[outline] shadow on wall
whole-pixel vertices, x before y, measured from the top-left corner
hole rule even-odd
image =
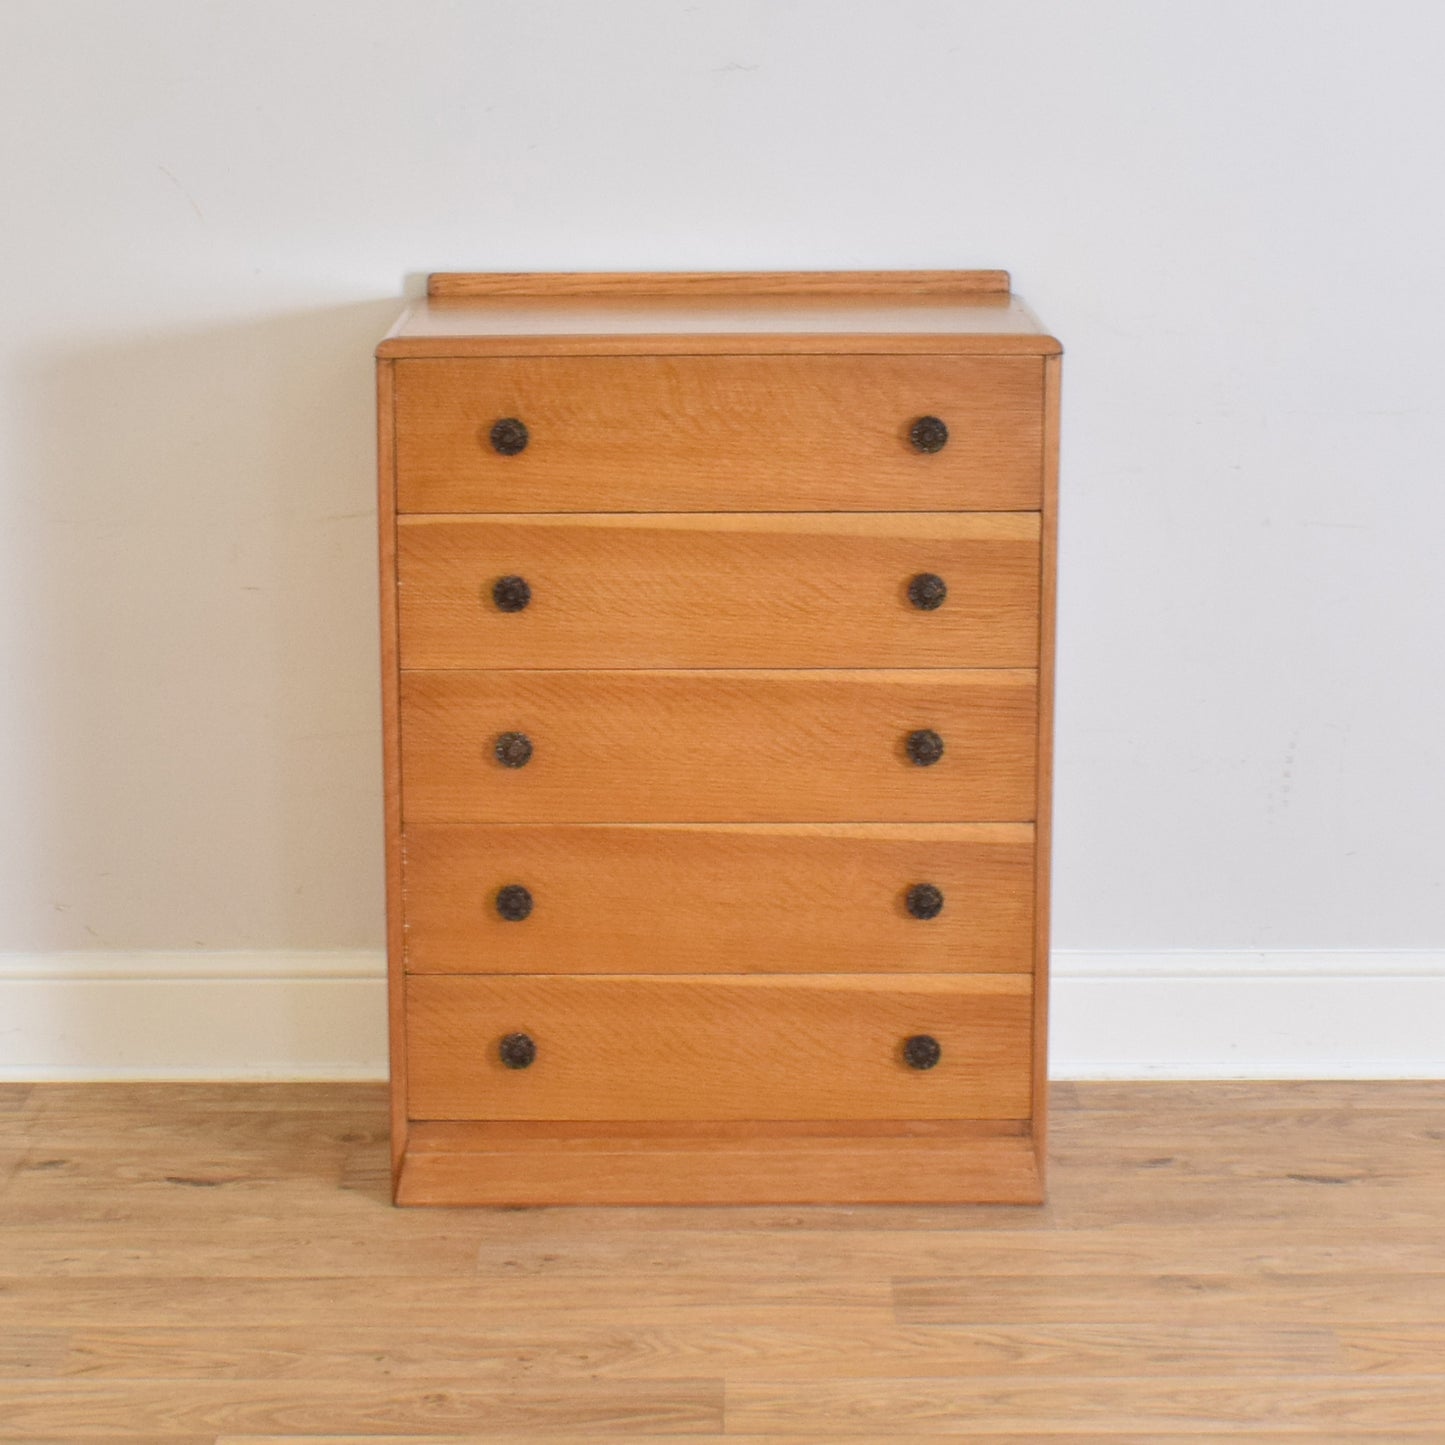
[[[35,526],[9,539],[29,602],[15,699],[32,762],[10,830],[22,837],[12,877],[27,913],[13,917],[5,947],[27,949],[380,949],[383,929],[375,574],[372,349],[399,309],[392,299],[183,333],[149,335],[33,356],[24,376],[25,480]]]

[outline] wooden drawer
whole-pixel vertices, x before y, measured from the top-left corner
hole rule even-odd
[[[1040,525],[1035,513],[906,514],[726,514],[416,517],[401,520],[398,538],[401,663],[408,668],[731,667],[1032,667],[1038,658]],[[915,577],[940,577],[948,588],[941,604],[919,606],[909,595]],[[507,598],[493,596],[498,579],[522,577],[531,593]],[[920,586],[913,588],[921,604],[933,601]]]
[[[395,459],[398,509],[403,512],[919,510],[1037,510],[1041,504],[1043,469],[1043,363],[1039,357],[761,355],[581,357],[401,360],[395,363]],[[921,453],[909,443],[910,426],[925,414],[943,419],[948,441],[937,453]],[[490,442],[496,421],[520,419],[528,430],[525,451],[502,456]]]
[[[414,1119],[566,1120],[893,1119],[1025,1118],[1030,1110],[1031,981],[1013,974],[951,977],[904,975],[884,979],[843,976],[464,977],[411,976],[406,984],[409,1112]],[[911,1068],[904,1060],[904,1042],[922,1034],[936,1039],[942,1054],[932,1069]],[[519,1032],[532,1041],[536,1056],[528,1068],[507,1068],[501,1060],[501,1040]]]
[[[403,846],[407,968],[418,973],[1030,972],[1033,965],[1034,832],[1027,824],[835,825],[432,825],[408,826]],[[931,885],[942,894],[941,911],[933,912],[934,899],[918,886]]]
[[[406,822],[1032,821],[1036,796],[1037,678],[1030,670],[923,671],[406,671],[400,678],[402,808]],[[905,748],[910,735],[929,730],[944,740],[943,757],[927,767],[912,762]],[[495,754],[498,739],[521,734],[532,752],[524,766],[504,767]]]

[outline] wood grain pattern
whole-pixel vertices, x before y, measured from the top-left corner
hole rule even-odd
[[[931,316],[920,306],[859,314],[858,310],[837,308],[808,317],[813,330],[803,334],[780,334],[774,314],[764,314],[750,327],[734,305],[712,312],[691,301],[682,313],[663,302],[653,307],[652,330],[642,330],[643,317],[631,315],[631,327],[619,327],[611,309],[589,303],[577,313],[552,303],[514,304],[503,312],[486,302],[482,314],[461,315],[470,303],[437,301],[420,308],[413,328],[377,345],[377,358],[401,360],[545,357],[683,356],[829,356],[1038,357],[1061,354],[1060,342],[1039,332],[1033,317],[1022,308],[938,307]],[[894,328],[895,334],[881,335],[879,327]]]
[[[1239,1380],[1198,1382],[1185,1379],[1130,1381],[1126,1397],[1119,1382],[1056,1383],[1046,1393],[1022,1380],[1003,1386],[988,1380],[822,1381],[809,1385],[729,1384],[728,1426],[741,1432],[788,1433],[801,1418],[820,1434],[849,1439],[856,1432],[895,1430],[908,1439],[950,1437],[974,1440],[978,1417],[986,1415],[1003,1427],[1053,1443],[1057,1438],[1117,1439],[1120,1431],[1133,1431],[1152,1441],[1166,1432],[1260,1430],[1277,1439],[1289,1432],[1314,1444],[1316,1428],[1360,1428],[1384,1417],[1396,1427],[1429,1428],[1445,1418],[1445,1380],[1355,1380],[1280,1378],[1261,1372],[1246,1388]]]
[[[1032,821],[1035,802],[1036,679],[1031,671],[924,671],[408,672],[401,679],[405,822]],[[944,737],[946,753],[933,767],[914,766],[904,751],[908,734],[930,728]],[[535,744],[531,762],[519,769],[502,767],[492,752],[496,737],[519,730]]]
[[[1059,443],[1061,364],[1057,356],[1044,360],[1045,385],[1040,603],[1038,617],[1038,653],[1037,794],[1036,798],[1034,1018],[1032,1040],[1034,1077],[1033,1131],[1041,1179],[1046,1177],[1048,1093],[1048,1015],[1050,996],[1053,760]]]
[[[127,1439],[162,1445],[493,1445],[609,1439],[852,1442],[963,1438],[986,1445],[1438,1444],[1445,1341],[1438,1305],[1445,1282],[1440,1190],[1445,1083],[1233,1083],[1056,1085],[1051,1202],[1040,1209],[891,1206],[392,1210],[387,1203],[386,1091],[383,1085],[45,1085],[0,1091],[20,1166],[0,1213],[0,1439],[68,1445]],[[796,1138],[748,1160],[751,1176],[765,1181],[807,1142]],[[950,1159],[900,1147],[892,1158],[910,1184]],[[458,1143],[419,1125],[411,1160],[445,1160]],[[961,1317],[964,1323],[904,1323],[893,1302]],[[1316,1183],[1340,1160],[1352,1165],[1347,1183]],[[704,1381],[728,1406],[708,1415]]]
[[[1142,1433],[1117,1428],[1072,1430],[1062,1426],[1041,1435],[1036,1432],[968,1430],[969,1445],[1267,1445],[1290,1437],[1278,1432],[1232,1427],[1220,1432],[1191,1429],[1182,1432],[1149,1430]],[[476,1436],[392,1435],[380,1437],[371,1434],[338,1436],[222,1436],[214,1445],[481,1445]],[[900,1435],[894,1430],[818,1434],[802,1433],[794,1426],[783,1432],[728,1431],[723,1438],[731,1445],[791,1445],[800,1440],[846,1440],[848,1445],[899,1445]],[[1439,1432],[1391,1429],[1386,1437],[1375,1434],[1362,1438],[1373,1441],[1387,1439],[1390,1445],[1439,1445]],[[1307,1437],[1309,1445],[1363,1445],[1360,1433],[1312,1429]],[[696,1445],[698,1435],[647,1434],[647,1445]],[[551,1445],[586,1445],[593,1437],[574,1433],[546,1436]],[[486,1436],[485,1445],[516,1445],[539,1437],[510,1434]],[[936,1441],[957,1436],[911,1433],[909,1441]],[[156,1445],[177,1445],[170,1436]],[[96,1445],[95,1441],[79,1441],[72,1445]],[[180,1445],[193,1445],[189,1438]]]
[[[1262,1445],[1290,1438],[1282,1433],[1235,1427],[1219,1432],[1191,1428],[1181,1432],[1149,1430],[1141,1433],[1115,1428],[1072,1430],[1062,1426],[1042,1434],[1032,1431],[967,1431],[969,1445]],[[337,1445],[482,1445],[476,1436],[438,1436],[430,1434],[399,1436],[224,1436],[215,1445]],[[898,1430],[838,1432],[825,1435],[803,1434],[794,1426],[783,1432],[728,1431],[723,1437],[731,1445],[791,1445],[798,1440],[846,1440],[848,1445],[900,1445]],[[1392,1429],[1384,1436],[1310,1429],[1307,1445],[1363,1445],[1363,1441],[1387,1440],[1389,1445],[1439,1445],[1439,1432]],[[647,1445],[696,1445],[697,1435],[647,1434]],[[591,1437],[575,1434],[547,1436],[552,1445],[585,1445]],[[519,1440],[539,1438],[510,1434],[486,1436],[485,1445],[518,1445]],[[909,1431],[908,1442],[933,1442],[958,1436]],[[173,1445],[169,1437],[158,1445]],[[77,1445],[95,1445],[87,1440]]]
[[[408,1104],[412,1119],[568,1120],[1019,1119],[1029,1114],[1031,1083],[1029,1062],[1030,980],[1018,975],[899,975],[882,979],[844,975],[790,976],[412,976],[408,982]],[[909,1069],[900,1052],[905,1038],[931,1033],[942,1045],[942,1061],[930,1070]],[[499,1058],[498,1041],[516,1030],[534,1039],[538,1056],[529,1069],[508,1069]]]
[[[378,356],[391,359],[435,357],[630,355],[1057,355],[1062,349],[1019,297],[1004,292],[928,293],[826,291],[782,294],[623,294],[580,291],[567,294],[522,294],[423,298],[409,305],[377,349]]]
[[[1030,972],[1033,968],[1033,829],[1027,825],[411,825],[404,836],[408,969],[417,973]],[[907,888],[928,881],[944,891],[944,910],[931,920],[913,918],[905,906]],[[529,888],[535,906],[522,922],[504,920],[494,905],[499,888],[516,883]]]
[[[1445,1277],[1438,1273],[1383,1281],[1368,1271],[1337,1271],[1316,1275],[1295,1272],[1287,1277],[1183,1274],[1143,1279],[1079,1275],[1046,1282],[1035,1278],[899,1279],[895,1284],[897,1317],[904,1323],[1026,1324],[1044,1317],[1074,1323],[1105,1323],[1123,1317],[1170,1317],[1181,1323],[1212,1321],[1225,1309],[1231,1317],[1259,1324],[1295,1319],[1314,1310],[1363,1324],[1429,1323],[1437,1319]]]
[[[576,1311],[575,1323],[600,1322],[612,1311],[635,1305],[638,1326],[668,1318],[681,1302],[663,1293],[656,1302],[641,1298],[620,1278],[569,1303],[558,1292],[532,1306],[506,1277],[483,1278],[470,1271],[462,1274],[360,1277],[208,1280],[204,1278],[19,1280],[0,1299],[0,1312],[7,1321],[42,1302],[51,1303],[54,1322],[87,1329],[105,1327],[210,1328],[222,1319],[235,1329],[270,1323],[278,1327],[343,1329],[366,1322],[388,1321],[396,1331],[483,1317],[504,1310],[560,1321]],[[766,1280],[755,1274],[755,1302],[692,1302],[700,1319],[732,1317],[740,1324],[763,1322],[781,1307],[860,1308],[886,1315],[887,1281],[846,1278],[790,1295],[787,1280]]]
[[[1337,1335],[1325,1326],[1074,1326],[910,1327],[852,1310],[832,1328],[824,1328],[819,1308],[801,1304],[776,1310],[774,1322],[743,1331],[712,1324],[630,1332],[580,1320],[569,1330],[533,1317],[531,1322],[460,1321],[399,1332],[373,1321],[321,1337],[265,1326],[202,1327],[192,1330],[112,1327],[57,1332],[73,1351],[54,1371],[103,1378],[344,1379],[372,1371],[393,1380],[433,1380],[449,1371],[502,1385],[535,1367],[584,1372],[594,1378],[665,1378],[695,1370],[763,1371],[774,1380],[805,1380],[823,1375],[873,1377],[1022,1375],[1029,1369],[1067,1379],[1176,1375],[1184,1357],[1217,1378],[1248,1377],[1266,1359],[1279,1374],[1328,1374],[1340,1365]],[[743,1295],[774,1257],[767,1249],[753,1265],[744,1250],[769,1236],[688,1231],[693,1248],[677,1250],[664,1226],[655,1251],[642,1239],[630,1250],[601,1230],[581,1261],[567,1243],[481,1245],[478,1273],[508,1277],[550,1297],[571,1288],[586,1296],[636,1262],[638,1288],[714,1278],[712,1302]],[[860,1268],[847,1257],[846,1244],[871,1238],[860,1228],[841,1238],[833,1255],[835,1281]],[[811,1258],[809,1232],[802,1233],[792,1255]],[[809,1283],[821,1276],[822,1258],[806,1272]],[[708,1245],[720,1245],[720,1259],[710,1266]],[[907,1250],[913,1237],[899,1234],[899,1248]]]
[[[122,1437],[153,1444],[183,1432],[212,1441],[217,1434],[272,1434],[278,1429],[297,1431],[301,1440],[323,1431],[393,1432],[427,1424],[473,1431],[473,1439],[491,1441],[499,1430],[553,1434],[560,1427],[617,1438],[646,1438],[661,1431],[716,1434],[722,1429],[722,1389],[716,1380],[599,1381],[581,1396],[571,1385],[542,1382],[509,1390],[452,1380],[443,1388],[376,1380],[269,1382],[268,1390],[240,1394],[229,1382],[187,1380],[184,1395],[168,1381],[93,1381],[69,1379],[58,1385],[0,1381],[0,1414],[7,1441],[13,1442],[66,1421],[71,1434],[58,1436],[72,1445],[79,1433],[106,1432],[115,1440],[114,1421],[120,1417],[132,1422]]]
[[[397,502],[403,512],[1036,510],[1041,499],[1042,362],[1028,358],[630,356],[583,359],[404,360],[396,363]],[[940,416],[950,428],[949,444],[935,454],[919,454],[907,442],[908,427],[924,414]],[[523,419],[532,439],[520,455],[502,457],[489,445],[490,428],[503,416]]]
[[[631,298],[651,296],[793,297],[802,295],[943,296],[1010,292],[1010,276],[1006,270],[920,270],[906,271],[681,272],[621,273],[432,273],[428,278],[429,297],[478,297],[608,295]]]
[[[532,1126],[527,1134],[506,1134],[495,1124],[455,1125],[448,1134],[434,1139],[435,1124],[417,1125],[418,1146],[409,1152],[398,1189],[398,1203],[421,1205],[595,1205],[616,1208],[645,1202],[673,1206],[803,1205],[845,1197],[859,1205],[969,1201],[987,1204],[1037,1204],[1042,1197],[1031,1138],[1019,1133],[986,1133],[970,1122],[936,1135],[900,1126],[874,1134],[856,1119],[831,1135],[803,1133],[798,1126],[748,1121],[745,1130],[723,1138],[709,1132],[650,1129],[593,1138],[561,1125]],[[811,1286],[777,1274],[793,1303],[809,1296]],[[688,1290],[695,1307],[716,1298],[714,1285]],[[755,1299],[768,1287],[750,1270],[749,1293]],[[848,1275],[833,1275],[833,1288]]]
[[[1061,1280],[1078,1293],[1112,1273],[1130,1281],[1155,1268],[1180,1278],[1216,1280],[1233,1277],[1241,1269],[1240,1230],[1199,1231],[1162,1226],[1133,1229],[1002,1229],[985,1222],[930,1230],[868,1229],[866,1218],[852,1230],[815,1232],[802,1228],[728,1229],[725,1215],[707,1230],[673,1226],[669,1216],[655,1217],[648,1232],[581,1228],[560,1239],[549,1229],[513,1230],[478,1249],[475,1268],[485,1277],[504,1270],[531,1279],[537,1299],[559,1297],[566,1286],[629,1277],[642,1289],[683,1295],[688,1277],[713,1274],[714,1299],[741,1292],[755,1274],[793,1280],[801,1290],[857,1274],[891,1276],[895,1291],[921,1277],[945,1279],[961,1290],[968,1279],[1013,1282]],[[1250,1248],[1250,1264],[1261,1275],[1296,1279],[1364,1275],[1445,1274],[1445,1240],[1421,1230],[1391,1230],[1385,1239],[1344,1237],[1335,1231],[1301,1230],[1296,1236],[1262,1239]],[[1376,1341],[1382,1365],[1407,1374],[1412,1352],[1432,1336],[1430,1324],[1357,1327],[1347,1335],[1353,1349]],[[1113,1353],[1113,1322],[1054,1322],[1078,1346],[1092,1339],[1105,1348],[1092,1357],[1082,1349],[1065,1369],[1069,1374],[1109,1373],[1102,1355],[1112,1355],[1116,1371],[1124,1361]],[[999,1330],[1004,1340],[1032,1334],[1038,1323],[920,1324],[910,1331],[917,1339],[904,1354],[916,1362],[932,1329],[945,1339],[979,1340],[971,1331]],[[1293,1344],[1322,1365],[1323,1332],[1308,1326],[1238,1323],[1260,1337],[1270,1334],[1281,1352]],[[1219,1325],[1178,1319],[1172,1328],[1189,1332],[1223,1358],[1233,1346]],[[985,1125],[941,1124],[915,1138],[985,1138]],[[452,1146],[432,1140],[433,1130],[486,1129],[494,1126],[418,1125],[419,1153]],[[875,1373],[906,1374],[900,1358],[884,1369],[890,1353],[880,1338]],[[969,1373],[991,1374],[989,1357],[981,1350]],[[1242,1352],[1235,1364],[1249,1367]]]
[[[393,1178],[398,1176],[406,1145],[404,991],[405,928],[402,865],[401,743],[399,711],[399,632],[394,425],[394,363],[379,361],[376,369],[377,445],[378,559],[383,798],[386,931],[388,963],[388,1022],[390,1063],[394,1084],[391,1131]]]
[[[589,515],[488,517],[414,516],[402,519],[398,531],[401,662],[406,668],[1033,667],[1039,656],[1040,518],[1030,513]],[[944,604],[928,612],[910,604],[907,584],[921,572],[942,575],[949,588]],[[508,574],[525,577],[532,597],[523,611],[503,612],[492,601],[491,584]]]

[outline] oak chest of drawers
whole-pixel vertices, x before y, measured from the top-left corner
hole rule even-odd
[[[398,1203],[1027,1202],[1042,1198],[1058,349],[994,272],[563,276],[440,275],[378,349],[380,513],[394,1163]]]

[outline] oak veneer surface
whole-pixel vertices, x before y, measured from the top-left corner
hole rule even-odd
[[[1059,347],[1011,293],[1005,272],[978,272],[526,275],[442,274],[378,350],[384,638],[395,1187],[398,1203],[1039,1202],[1044,1160],[1052,586]],[[503,1070],[503,1031],[543,1035],[540,1060]],[[906,1055],[914,1029],[943,1040],[941,1073]]]
[[[768,511],[1033,510],[1040,505],[1044,375],[1040,358],[872,356],[629,356],[606,358],[499,358],[483,360],[399,360],[395,365],[397,499],[400,512]],[[925,413],[949,417],[949,444],[936,454],[919,453],[907,444],[908,428]],[[531,437],[520,455],[500,455],[488,441],[496,420],[523,418]]]
[[[0,1440],[82,1445],[519,1445],[524,1442],[733,1440],[742,1445],[966,1440],[990,1445],[1368,1445],[1439,1445],[1445,1412],[1444,1083],[1054,1085],[1050,1202],[1039,1208],[888,1206],[392,1210],[390,1200],[384,1085],[0,1085]],[[446,1158],[445,1141],[419,1129],[419,1156]]]
[[[907,514],[658,514],[483,517],[405,517],[397,527],[402,668],[1031,667],[1038,665],[1040,524],[1034,513]],[[496,580],[523,575],[532,595],[523,611],[501,612],[491,594]],[[944,604],[924,611],[909,599],[909,582],[927,572],[946,579]]]
[[[401,673],[402,794],[404,822],[777,821],[1031,821],[1035,803],[1036,678],[1029,670],[936,670],[918,671],[427,671]],[[935,730],[945,742],[944,755],[930,767],[910,762],[905,741],[917,730]],[[503,767],[494,756],[495,739],[519,731],[533,743],[532,759],[522,768]]]
[[[407,986],[409,1111],[413,1119],[617,1121],[1026,1119],[1030,1113],[1030,979],[1016,974],[779,977],[737,974],[644,976],[413,976]],[[943,1047],[937,1066],[920,1070],[904,1063],[899,1042],[925,1032]],[[536,1060],[524,1070],[504,1066],[497,1047],[502,1037],[520,1031],[536,1041]]]
[[[1012,287],[1008,272],[1000,270],[872,271],[817,271],[790,272],[518,273],[432,273],[428,278],[427,297],[505,297],[556,298],[577,296],[640,299],[683,296],[721,298],[733,304],[755,298],[789,302],[805,297],[944,297],[1008,301]]]
[[[669,1206],[792,1204],[844,1197],[858,1204],[934,1204],[962,1198],[985,1204],[1038,1204],[1043,1194],[1032,1138],[1022,1125],[1009,1121],[949,1121],[939,1133],[924,1132],[928,1121],[878,1121],[851,1119],[820,1130],[817,1121],[745,1121],[728,1130],[726,1122],[609,1124],[605,1135],[593,1137],[586,1122],[418,1122],[396,1192],[399,1204],[563,1205],[584,1198],[592,1205],[629,1206],[660,1203]]]
[[[409,307],[377,351],[383,357],[471,355],[651,353],[856,353],[938,352],[1055,355],[1061,347],[1010,289],[1006,271],[947,272],[433,275],[428,298]]]
[[[412,825],[405,833],[406,967],[419,973],[992,972],[1028,972],[1032,970],[1034,839],[1032,826],[1007,824],[819,825]],[[502,918],[495,903],[501,888],[527,886],[534,906],[523,921]],[[929,882],[944,895],[940,913],[924,920],[909,914],[908,889]]]
[[[1044,359],[1044,426],[1039,627],[1038,690],[1039,702],[1036,733],[1035,870],[1034,931],[1036,988],[1034,994],[1034,1091],[1036,1100],[1047,1100],[1051,927],[1054,698],[1057,576],[1056,572],[1061,386],[1061,358],[1056,355]],[[1047,1156],[1047,1108],[1039,1108],[1033,1122],[1033,1136],[1040,1160]]]
[[[405,921],[403,909],[403,855],[400,757],[398,612],[395,510],[393,399],[394,365],[379,359],[376,373],[377,434],[378,582],[380,657],[386,932],[388,960],[404,957]],[[390,1064],[393,1082],[391,1129],[393,1170],[398,1172],[405,1150],[407,1127],[404,1094],[405,1068],[404,987],[403,969],[388,967],[388,1027]]]

